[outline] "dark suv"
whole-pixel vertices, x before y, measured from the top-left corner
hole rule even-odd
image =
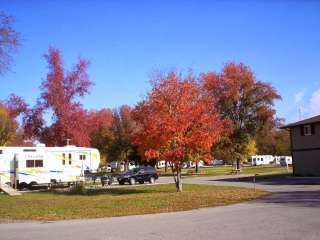
[[[148,166],[146,167],[141,167],[135,168],[124,173],[120,175],[119,175],[117,179],[120,185],[122,185],[126,183],[127,182],[132,185],[133,185],[137,182],[139,182],[141,184],[142,184],[146,181],[150,182],[152,185],[158,178],[158,174],[155,168],[151,167],[152,166]]]

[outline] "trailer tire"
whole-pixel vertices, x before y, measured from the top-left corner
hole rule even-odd
[[[28,184],[24,182],[20,183],[19,184],[18,189],[20,190],[24,190],[28,189]]]
[[[31,191],[33,189],[36,184],[37,186],[37,182],[33,181],[29,183],[28,187]]]

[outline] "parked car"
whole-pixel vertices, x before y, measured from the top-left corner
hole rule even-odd
[[[126,172],[127,173],[120,174],[117,179],[120,185],[122,185],[126,183],[126,182],[132,185],[136,184],[136,182],[139,182],[141,184],[142,184],[147,181],[151,183],[151,184],[155,183],[155,182],[158,178],[159,177],[157,172],[155,168],[150,166],[145,166],[147,167],[141,167],[135,168]]]

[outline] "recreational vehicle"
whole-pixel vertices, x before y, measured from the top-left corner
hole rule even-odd
[[[160,160],[158,161],[157,162],[156,166],[159,170],[161,168],[165,168],[166,164],[166,161],[164,160]],[[168,162],[167,167],[169,167],[169,163]]]
[[[280,159],[280,165],[283,166],[287,166],[292,164],[292,157],[290,156],[281,156]]]
[[[196,166],[196,162],[190,161],[185,162],[183,164],[183,168],[195,168]],[[203,167],[204,165],[204,161],[200,160],[198,163],[198,167]]]
[[[278,156],[274,156],[273,164],[278,165],[280,165],[280,158],[282,157]]]
[[[32,187],[32,185],[45,184],[60,182],[72,182],[76,181],[86,173],[89,172],[94,172],[98,169],[100,161],[100,155],[98,149],[72,146],[58,147],[47,147],[44,145],[39,145],[35,147],[0,147],[0,183],[22,188]]]
[[[252,164],[250,165],[256,166],[261,165],[265,165],[269,164],[274,160],[272,155],[253,155],[255,156],[251,156],[248,158],[248,162]]]

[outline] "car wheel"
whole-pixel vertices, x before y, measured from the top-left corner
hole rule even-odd
[[[130,178],[129,182],[130,184],[131,185],[135,185],[136,181],[134,178]]]
[[[152,176],[149,180],[150,184],[154,184],[155,182],[155,178],[153,177]]]
[[[144,181],[142,180],[138,182],[141,184],[144,184]]]
[[[119,181],[119,185],[124,185],[125,182],[123,181]]]

